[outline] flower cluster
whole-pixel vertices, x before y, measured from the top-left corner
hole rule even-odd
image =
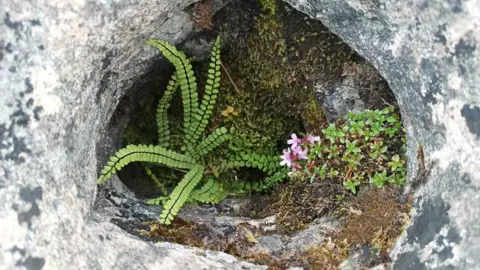
[[[295,171],[302,168],[298,162],[301,160],[308,160],[307,154],[309,149],[307,148],[309,144],[313,144],[320,141],[320,136],[313,136],[309,135],[303,138],[298,138],[296,134],[292,134],[291,139],[286,142],[291,146],[289,148],[284,150],[281,159],[280,165],[289,167]]]
[[[362,112],[348,113],[338,124],[332,123],[326,128],[321,130],[323,137],[309,135],[299,139],[296,134],[292,134],[288,142],[289,148],[284,150],[281,159],[280,165],[285,166],[283,171],[284,179],[314,182],[318,180],[328,179],[334,183],[342,183],[345,188],[355,194],[362,184],[372,184],[381,189],[385,184],[403,185],[406,181],[406,173],[404,153],[406,146],[405,131],[399,115],[395,112],[395,108],[391,106],[380,110],[366,110]]]

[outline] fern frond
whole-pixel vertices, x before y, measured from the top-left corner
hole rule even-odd
[[[199,202],[206,203],[217,203],[223,200],[227,195],[221,184],[213,179],[210,179],[199,189],[194,190],[191,194],[190,197]]]
[[[196,151],[192,156],[195,158],[198,158],[204,156],[220,145],[222,143],[230,139],[232,135],[228,134],[228,130],[224,127],[220,127],[216,129],[206,138],[197,146]]]
[[[198,106],[198,97],[196,79],[190,61],[183,52],[179,51],[172,45],[166,41],[156,40],[148,40],[147,44],[158,48],[164,57],[173,64],[176,70],[176,74],[182,93],[184,116],[184,125],[185,137],[184,142],[188,149],[193,147],[189,147],[189,140],[186,139],[192,137],[190,126],[196,121],[193,115],[197,112]]]
[[[101,184],[122,168],[132,162],[140,161],[163,164],[169,167],[188,169],[194,167],[195,164],[195,160],[189,156],[177,153],[159,146],[148,145],[129,145],[117,151],[113,156],[111,156],[108,162],[101,171],[100,177],[98,178],[97,183]]]
[[[165,147],[169,147],[170,141],[170,133],[169,126],[168,117],[167,113],[170,106],[170,102],[175,92],[179,85],[177,77],[174,73],[169,81],[165,91],[163,95],[158,104],[156,114],[156,118],[158,135],[158,139],[159,145]]]
[[[280,163],[280,158],[275,155],[263,155],[252,153],[242,153],[238,155],[233,159],[229,161],[230,167],[234,168],[243,167],[247,167],[256,168],[261,170],[269,175],[271,175],[278,171],[281,168]]]
[[[143,166],[146,173],[154,182],[159,190],[161,191],[164,196],[168,195],[168,193],[165,187],[158,179],[154,173],[148,167],[144,166]]]
[[[279,171],[266,178],[260,182],[260,185],[258,185],[256,191],[261,191],[272,188],[277,185],[281,183],[287,179],[287,172],[285,171]]]
[[[175,188],[170,195],[169,200],[164,204],[164,208],[160,216],[160,222],[163,224],[170,224],[188,198],[190,194],[195,187],[203,176],[204,167],[197,164],[190,170],[178,184]]]
[[[258,185],[258,183],[253,183],[250,181],[243,180],[239,180],[232,183],[230,183],[229,187],[228,187],[231,192],[238,194],[242,194],[242,193],[255,191],[255,185]]]
[[[272,188],[277,185],[281,183],[286,179],[287,179],[287,175],[285,171],[279,171],[268,177],[260,181],[254,181],[256,182],[248,181],[236,181],[230,184],[229,189],[231,192],[240,194],[242,193],[254,191],[257,192],[261,192]]]
[[[159,196],[161,197],[156,197],[158,198],[151,199],[145,202],[146,204],[153,205],[161,205],[167,200],[168,200],[169,197],[167,196]]]
[[[195,143],[199,138],[204,131],[207,126],[215,105],[217,98],[220,86],[221,73],[220,69],[221,65],[220,54],[220,36],[218,36],[216,40],[213,48],[211,54],[207,80],[205,88],[205,92],[201,104],[194,115],[196,121],[191,127],[191,136],[187,138],[191,145],[195,145]]]

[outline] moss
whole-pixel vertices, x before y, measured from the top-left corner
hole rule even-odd
[[[348,258],[350,246],[347,241],[331,240],[320,247],[313,247],[309,249],[301,256],[301,260],[305,260],[309,266],[313,269],[317,269],[334,270],[339,269],[339,265]]]
[[[295,181],[279,186],[273,190],[271,195],[267,198],[261,197],[255,197],[248,203],[242,207],[240,214],[246,216],[251,216],[255,218],[263,218],[272,215],[276,215],[277,228],[280,232],[288,234],[300,230],[304,229],[314,220],[328,213],[333,213],[342,206],[340,201],[336,200],[338,194],[348,198],[353,196],[346,192],[341,185],[325,182],[316,182],[311,184],[305,181]]]
[[[212,238],[212,234],[206,226],[183,220],[180,218],[176,218],[173,222],[171,226],[166,226],[162,224],[155,222],[146,222],[142,225],[149,225],[151,230],[142,230],[138,232],[142,235],[146,235],[156,241],[169,241],[181,244],[197,247],[204,247],[203,239],[206,237]]]
[[[320,108],[316,105],[315,86],[320,80],[324,85],[333,80],[337,80],[341,75],[344,64],[357,56],[350,49],[318,22],[311,20],[305,25],[306,21],[300,13],[293,15],[287,11],[284,4],[277,5],[274,1],[261,0],[260,2],[263,7],[275,4],[276,12],[268,12],[255,17],[253,28],[247,39],[246,52],[246,57],[238,58],[236,53],[225,57],[224,60],[235,83],[249,102],[254,104],[253,110],[247,110],[249,119],[259,112],[255,107],[260,107],[265,114],[279,114],[301,120],[307,129],[314,131],[326,121]]]
[[[263,10],[268,10],[272,15],[276,13],[277,9],[277,5],[276,0],[259,0],[260,5],[262,6]]]
[[[308,133],[315,134],[321,134],[321,130],[325,128],[326,128],[328,122],[323,112],[323,111],[318,104],[316,100],[315,96],[310,99],[310,103],[306,105],[306,110],[303,116],[304,123],[303,123]]]

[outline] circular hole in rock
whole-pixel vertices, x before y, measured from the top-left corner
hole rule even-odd
[[[322,135],[322,130],[351,111],[361,111],[365,109],[380,109],[397,104],[387,84],[372,66],[352,50],[318,21],[312,20],[283,3],[262,7],[258,2],[233,0],[214,15],[211,30],[201,30],[192,34],[187,41],[177,47],[189,56],[195,56],[194,68],[199,90],[203,89],[208,62],[208,54],[213,40],[218,33],[222,38],[222,85],[217,103],[207,132],[220,124],[237,127],[235,120],[246,134],[243,141],[225,151],[242,150],[242,142],[253,143],[253,148],[266,153],[275,149],[279,155],[291,133],[306,133]],[[297,259],[283,259],[282,252],[292,252],[305,259],[310,267],[318,254],[305,252],[313,245],[325,244],[326,235],[321,241],[308,233],[310,229],[341,227],[339,237],[349,237],[356,245],[349,245],[348,249],[357,250],[374,249],[378,251],[365,260],[367,264],[375,265],[388,259],[382,247],[389,246],[399,233],[399,225],[389,231],[378,231],[372,221],[377,221],[381,211],[407,213],[399,201],[401,193],[397,188],[380,192],[368,187],[359,189],[366,195],[355,196],[345,191],[341,183],[334,184],[288,185],[269,193],[247,200],[238,212],[238,205],[224,204],[220,207],[232,209],[235,215],[250,216],[246,219],[235,219],[214,224],[204,220],[219,217],[223,209],[189,211],[173,227],[177,234],[160,230],[152,239],[172,241],[224,251],[252,262],[293,266],[300,264]],[[99,160],[107,161],[106,155],[127,144],[158,144],[155,114],[158,102],[174,69],[169,63],[160,58],[122,98],[106,130],[109,144],[99,150]],[[118,173],[120,180],[140,199],[152,198],[160,195],[160,191],[141,165],[137,163],[127,166]],[[169,112],[172,134],[182,134],[183,116],[181,96],[177,95],[173,98]],[[186,172],[159,167],[152,170],[170,190]],[[138,235],[137,229],[146,228],[140,222],[152,220],[152,216],[136,213],[136,219],[116,219],[114,222],[131,233]],[[253,229],[250,221],[255,218],[268,218],[274,208],[283,215],[277,215],[277,230]],[[235,172],[234,176],[255,181],[265,176],[249,169]],[[225,238],[252,233],[262,240],[231,240],[239,246],[225,245]],[[139,200],[131,200],[122,208],[134,209]],[[347,250],[346,246],[333,242],[326,244],[336,245],[338,253]],[[180,232],[191,232],[195,229],[202,232],[190,238]],[[261,256],[252,256],[257,250],[253,248],[258,242],[261,246]],[[353,228],[353,223],[367,226],[363,232]],[[191,12],[197,21],[206,19],[195,17],[198,7],[193,6]],[[364,211],[365,219],[356,219],[354,214]],[[338,214],[344,216],[333,222],[329,218]],[[205,244],[199,238],[212,240],[210,244]],[[258,134],[258,140],[247,141]],[[386,223],[398,218],[392,216]],[[247,223],[246,228],[237,225]],[[320,202],[323,197],[329,202]],[[220,237],[214,230],[222,232]],[[213,162],[212,170],[218,165]],[[353,235],[367,235],[362,238]],[[172,140],[182,140],[179,136]],[[368,212],[370,208],[378,211]],[[334,260],[330,264],[340,263]]]

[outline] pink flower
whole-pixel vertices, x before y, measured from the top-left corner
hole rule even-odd
[[[286,142],[289,144],[291,144],[292,149],[295,149],[297,146],[297,144],[302,142],[302,140],[298,138],[297,139],[297,135],[293,133],[291,136],[291,139]]]
[[[305,138],[306,142],[307,142],[312,144],[316,142],[319,142],[320,141],[320,137],[318,136],[313,136],[309,135]]]
[[[303,149],[299,146],[297,146],[292,150],[295,152],[293,152],[295,156],[295,159],[303,159],[307,160],[309,158],[306,155],[308,151],[308,149],[302,150]]]
[[[281,157],[282,161],[280,163],[281,166],[288,165],[286,166],[291,167],[292,165],[292,157],[291,153],[290,148],[289,149],[285,149],[283,152],[283,155]]]

